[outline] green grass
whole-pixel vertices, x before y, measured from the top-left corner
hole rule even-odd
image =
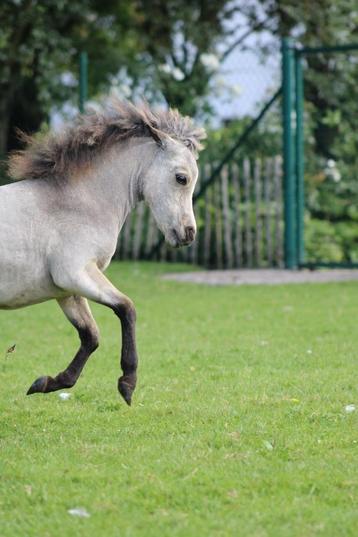
[[[66,365],[77,347],[77,336],[54,301],[14,312],[0,312],[1,423],[0,428],[0,537],[135,536],[208,536],[293,537],[357,535],[357,484],[358,412],[345,413],[345,405],[357,403],[358,330],[357,325],[358,283],[279,286],[225,287],[217,288],[162,281],[158,276],[165,270],[178,270],[179,266],[114,263],[108,272],[112,281],[135,301],[138,313],[139,381],[132,408],[125,407],[116,390],[119,367],[119,323],[107,308],[92,306],[101,331],[101,346],[89,362],[70,399],[62,402],[57,393],[25,397],[25,392],[34,379],[41,374],[55,374]],[[82,506],[92,515],[87,519],[69,516],[67,510]],[[16,343],[16,351],[4,358],[6,349]]]

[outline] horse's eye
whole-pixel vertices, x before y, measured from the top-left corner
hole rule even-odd
[[[176,180],[179,184],[184,185],[188,184],[187,183],[187,177],[184,175],[180,174],[176,174]]]

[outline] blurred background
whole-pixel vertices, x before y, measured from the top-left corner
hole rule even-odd
[[[191,115],[208,129],[206,149],[200,157],[201,178],[196,191],[195,208],[198,225],[198,238],[192,246],[181,251],[172,250],[164,244],[147,209],[141,204],[127,220],[120,237],[116,257],[123,259],[154,259],[188,262],[214,268],[283,266],[284,262],[284,215],[282,102],[278,92],[281,86],[281,39],[289,36],[297,47],[338,47],[358,43],[358,12],[356,0],[321,0],[296,2],[292,0],[203,1],[161,0],[5,0],[0,5],[0,153],[3,162],[0,172],[0,183],[7,183],[4,155],[19,147],[17,129],[32,132],[58,128],[75,117],[81,104],[95,106],[110,93],[132,100],[144,97],[153,105],[177,107],[183,114]],[[306,262],[358,263],[358,101],[357,97],[358,51],[353,47],[343,51],[325,50],[303,57],[304,85],[303,97],[305,173],[304,236]],[[82,84],[80,88],[80,63],[82,67]]]

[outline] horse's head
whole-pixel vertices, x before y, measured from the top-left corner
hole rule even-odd
[[[190,244],[194,240],[196,232],[196,223],[193,208],[192,198],[198,175],[197,163],[192,151],[183,144],[172,139],[167,139],[163,148],[159,148],[149,169],[145,176],[143,183],[143,191],[144,197],[151,209],[158,226],[163,233],[167,242],[172,246],[177,247]]]

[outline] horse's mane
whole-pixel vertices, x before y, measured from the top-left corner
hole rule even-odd
[[[127,101],[122,101],[116,98],[112,98],[103,105],[99,111],[91,110],[87,113],[78,116],[73,125],[65,127],[60,133],[49,133],[43,136],[30,136],[20,133],[21,138],[26,144],[25,149],[13,153],[9,160],[9,174],[14,179],[54,177],[62,178],[69,172],[83,165],[89,164],[99,153],[119,142],[133,137],[151,137],[160,145],[165,145],[165,138],[170,137],[181,142],[195,154],[202,149],[201,140],[205,138],[205,132],[202,128],[195,126],[191,118],[181,115],[177,110],[153,111],[145,102],[137,106]]]

